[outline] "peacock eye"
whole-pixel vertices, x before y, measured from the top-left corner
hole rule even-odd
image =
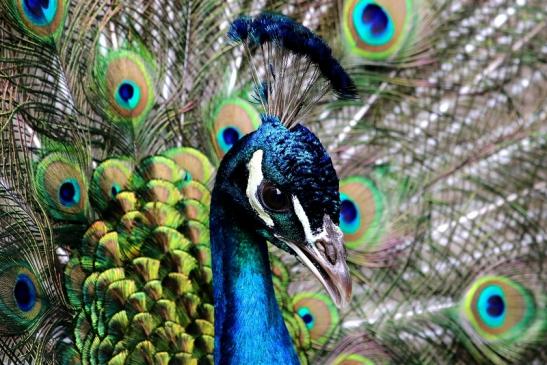
[[[290,201],[288,195],[284,193],[278,188],[270,182],[263,182],[259,192],[260,200],[263,206],[267,209],[273,212],[284,212],[290,209]]]

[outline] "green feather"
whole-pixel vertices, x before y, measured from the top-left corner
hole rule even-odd
[[[85,219],[89,213],[89,201],[87,188],[88,184],[87,178],[77,162],[70,153],[55,152],[46,156],[40,161],[36,167],[35,178],[35,188],[38,197],[54,219],[65,220],[73,220],[80,221]]]
[[[130,184],[133,166],[129,159],[109,159],[100,164],[94,171],[90,189],[90,195],[99,209],[105,210],[114,199],[118,193],[127,189]]]
[[[252,64],[226,41],[227,25],[238,15],[271,10],[287,14],[322,35],[363,92],[357,101],[332,103],[328,95],[292,120],[310,128],[328,148],[341,181],[342,197],[358,201],[359,228],[342,224],[353,276],[354,296],[348,308],[335,309],[321,290],[311,286],[311,274],[288,258],[270,260],[276,297],[302,363],[349,364],[546,363],[544,341],[547,331],[545,312],[545,168],[546,164],[544,46],[545,14],[541,0],[484,2],[446,1],[405,1],[394,8],[389,0],[272,2],[168,1],[144,5],[127,1],[112,2],[0,0],[0,321],[0,362],[7,364],[73,364],[212,363],[213,337],[212,273],[208,223],[210,192],[218,161],[230,147],[224,139],[225,124],[238,127],[226,135],[231,142],[258,127],[261,109],[249,94],[249,86],[281,65]],[[372,29],[355,30],[369,4],[369,11],[381,8],[394,28],[374,40]],[[333,321],[320,335],[302,319],[315,308],[296,306],[305,298],[320,298],[325,318]],[[345,191],[352,181],[364,189]],[[289,99],[278,101],[280,109],[291,103]],[[294,74],[284,87],[294,87]],[[351,13],[359,3],[363,14]],[[356,37],[369,42],[365,50]]]
[[[138,131],[153,106],[155,102],[155,84],[154,75],[155,63],[145,47],[139,44],[131,44],[116,50],[108,50],[104,56],[99,48],[97,52],[95,66],[93,70],[93,79],[96,83],[97,105],[101,107],[100,112],[104,113],[107,119]]]

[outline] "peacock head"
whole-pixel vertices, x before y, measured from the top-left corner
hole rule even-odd
[[[339,190],[339,181],[331,160],[327,152],[313,133],[302,125],[297,125],[289,129],[283,125],[277,117],[264,115],[259,129],[239,140],[225,156],[218,173],[216,188],[228,194],[222,194],[223,203],[234,213],[232,219],[238,220],[238,225],[261,236],[273,244],[295,256],[315,274],[338,306],[345,305],[351,296],[351,280],[346,262],[346,254],[342,233],[338,226],[340,209]]]

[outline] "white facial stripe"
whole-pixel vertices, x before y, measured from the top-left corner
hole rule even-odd
[[[304,210],[297,197],[293,195],[292,197],[293,201],[294,211],[301,223],[304,231],[307,242],[311,244],[324,236],[326,237],[326,233],[324,229],[320,230],[317,234],[313,234],[308,218]]]
[[[258,187],[260,186],[263,180],[262,166],[263,152],[262,150],[256,150],[253,155],[247,166],[249,171],[249,175],[248,182],[246,190],[246,194],[253,209],[258,215],[265,223],[270,228],[274,226],[274,223],[272,219],[264,209],[258,199],[257,196]]]

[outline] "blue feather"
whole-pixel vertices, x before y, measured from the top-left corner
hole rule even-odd
[[[242,42],[247,39],[251,21],[252,21],[250,17],[246,16],[241,16],[232,23],[229,29],[228,34],[229,39],[235,42]]]

